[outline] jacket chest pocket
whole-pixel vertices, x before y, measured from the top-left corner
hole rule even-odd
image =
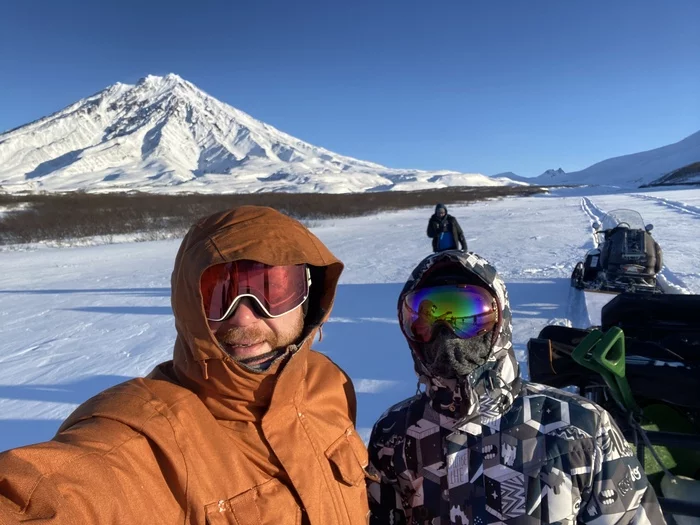
[[[364,444],[352,427],[349,427],[344,434],[334,441],[326,450],[325,454],[331,465],[335,476],[339,481],[347,485],[354,486],[364,485],[365,479],[365,469],[368,464],[368,453]]]
[[[346,429],[345,433],[333,442],[324,453],[331,466],[331,469],[339,487],[349,520],[351,524],[366,523],[368,518],[369,510],[366,489],[366,480],[367,474],[365,469],[368,465],[368,453],[365,445],[352,426]]]
[[[225,499],[206,505],[206,524],[213,525],[301,525],[301,510],[292,495],[286,487],[276,479],[272,479],[230,499]]]

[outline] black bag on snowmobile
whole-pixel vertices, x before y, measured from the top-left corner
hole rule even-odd
[[[629,264],[637,265],[645,269],[639,276],[652,276],[660,271],[662,264],[662,258],[661,249],[649,233],[643,230],[632,229],[623,227],[617,227],[605,233],[605,240],[601,254],[601,264],[611,275],[627,273],[625,267]]]
[[[633,394],[641,403],[661,401],[673,405],[700,410],[700,383],[697,379],[700,375],[700,359],[696,356],[692,359],[685,359],[674,351],[657,342],[625,337],[626,355],[626,376]],[[561,326],[546,326],[537,337],[528,342],[528,362],[531,381],[559,388],[575,386],[582,392],[591,388],[605,386],[605,382],[599,374],[578,364],[572,357],[573,350],[591,331]]]
[[[575,386],[580,389],[594,378],[595,373],[583,369],[572,359],[571,354],[574,348],[588,335],[589,331],[561,326],[552,325],[543,327],[537,338],[530,339],[527,345],[528,351],[528,362],[530,381],[560,388]]]
[[[627,340],[643,341],[657,344],[688,362],[700,363],[700,295],[656,295],[620,294],[602,308],[601,315],[601,326],[604,332],[614,326],[621,328],[624,332]]]

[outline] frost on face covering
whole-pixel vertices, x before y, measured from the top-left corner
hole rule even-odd
[[[491,342],[492,334],[488,333],[481,336],[468,339],[462,339],[450,333],[448,329],[443,328],[432,341],[422,344],[423,363],[435,376],[447,379],[462,378],[467,376],[476,369],[485,363],[491,351]]]

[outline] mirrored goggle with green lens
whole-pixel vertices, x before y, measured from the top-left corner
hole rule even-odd
[[[441,325],[450,328],[458,337],[466,339],[490,332],[498,322],[498,305],[494,296],[486,289],[480,286],[456,284],[422,288],[406,295],[401,306],[401,326],[404,333],[409,339],[419,342],[428,342],[433,339],[436,328]]]

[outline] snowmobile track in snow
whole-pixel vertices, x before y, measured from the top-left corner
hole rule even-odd
[[[592,247],[598,247],[598,241],[593,224],[597,222],[602,225],[603,217],[606,213],[597,206],[587,197],[582,197],[580,203],[582,209],[589,218],[591,229]]]
[[[567,302],[566,311],[566,318],[569,326],[586,329],[595,324],[600,315],[595,312],[589,312],[588,303],[585,292],[570,286]],[[586,249],[596,248],[598,244],[593,225],[595,222],[601,223],[605,212],[599,208],[588,197],[582,197],[580,201],[581,210],[585,213],[588,218],[591,232],[591,240]]]
[[[633,197],[644,200],[656,203],[667,208],[699,218],[700,218],[700,207],[690,205],[677,201],[675,201],[659,197],[655,197],[650,195],[640,194],[632,194]]]

